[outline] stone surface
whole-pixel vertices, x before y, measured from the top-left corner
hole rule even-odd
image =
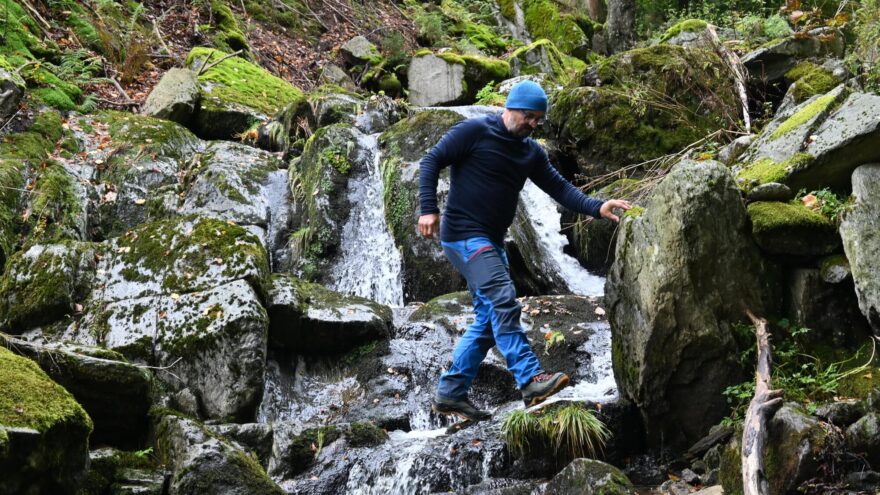
[[[545,493],[549,495],[559,495],[577,493],[587,495],[599,494],[614,495],[621,495],[633,493],[633,485],[626,476],[618,469],[613,466],[597,460],[580,458],[573,461],[558,474],[547,484]]]
[[[860,167],[853,173],[852,182],[855,201],[841,222],[840,230],[845,251],[850,264],[861,311],[869,320],[876,335],[880,335],[880,238],[877,234],[880,230],[880,165],[874,164]]]
[[[317,284],[312,284],[289,276],[277,275],[272,278],[273,284],[269,294],[267,306],[271,323],[269,330],[270,342],[273,347],[307,355],[343,353],[368,342],[388,338],[391,319],[391,313],[389,308],[357,296],[348,296],[331,291]]]
[[[750,190],[748,194],[747,199],[752,202],[766,201],[787,202],[794,198],[794,192],[788,186],[775,182],[768,182],[760,185]]]
[[[746,136],[741,136],[732,141],[719,151],[717,160],[727,165],[731,165],[736,162],[739,157],[746,151],[756,137],[753,135],[744,135]]]
[[[836,401],[820,406],[816,410],[815,415],[828,421],[838,427],[847,427],[854,423],[868,412],[867,406],[864,401],[853,399],[843,399],[845,400]]]
[[[871,465],[876,466],[880,461],[880,413],[872,412],[867,414],[846,429],[846,441],[847,445],[853,452],[864,454]]]
[[[284,493],[268,476],[260,464],[239,446],[223,438],[211,433],[202,425],[195,421],[178,416],[166,415],[157,420],[156,428],[157,442],[163,445],[171,473],[169,493],[173,495],[252,494],[280,495]]]
[[[447,105],[460,101],[466,94],[467,88],[465,84],[465,65],[449,62],[432,54],[414,57],[411,61],[408,71],[408,78],[409,100],[412,105],[419,106]]]
[[[839,248],[841,242],[834,224],[821,213],[811,210],[802,204],[775,202],[756,202],[748,205],[747,211],[752,224],[752,233],[758,245],[767,253],[785,256],[820,256],[830,254]]]
[[[768,425],[768,435],[765,454],[765,469],[769,483],[770,493],[789,493],[814,476],[820,464],[820,454],[830,433],[829,429],[810,416],[796,404],[786,403],[776,413]],[[720,479],[726,493],[741,493],[742,487],[741,462],[741,434],[735,434],[723,453],[720,471]]]
[[[355,91],[356,87],[350,76],[341,68],[333,64],[327,64],[322,68],[321,77],[321,81],[327,83],[334,84],[351,91]]]
[[[195,74],[192,70],[174,67],[168,70],[149,94],[141,110],[142,114],[170,120],[186,126],[199,105],[200,91]]]
[[[0,347],[0,447],[0,469],[4,473],[0,481],[0,493],[44,493],[75,494],[85,477],[88,464],[88,437],[92,430],[92,421],[70,393],[53,381],[30,359],[15,355],[4,347]]]
[[[341,51],[347,63],[351,65],[362,64],[368,62],[374,62],[379,59],[381,59],[381,55],[377,47],[363,36],[356,36],[351,39],[342,45]]]
[[[5,119],[15,113],[18,107],[18,103],[24,95],[26,87],[25,82],[17,72],[1,65],[0,66],[0,118]],[[4,57],[3,62],[6,62]]]
[[[108,444],[121,448],[136,449],[145,443],[147,437],[148,411],[153,401],[153,376],[148,370],[123,361],[123,357],[103,349],[61,345],[38,345],[9,337],[0,336],[0,342],[17,353],[36,361],[52,380],[64,387],[83,407],[94,423],[94,429],[89,441],[94,445]]]
[[[759,312],[775,308],[779,300],[775,270],[764,262],[746,230],[746,215],[739,193],[727,168],[714,161],[683,161],[677,165],[655,189],[642,214],[625,217],[618,235],[616,258],[606,284],[606,302],[612,329],[614,372],[622,395],[634,401],[641,412],[645,423],[649,442],[684,448],[703,437],[724,415],[728,407],[721,393],[727,386],[741,382],[742,370],[735,357],[737,353],[731,334],[733,324],[742,319],[742,308],[747,307]]]
[[[742,58],[743,63],[753,78],[771,83],[779,82],[789,70],[795,66],[799,59],[832,55],[838,57],[842,56],[844,49],[843,34],[830,28],[820,28],[809,31],[809,36],[791,36],[754,50]],[[831,36],[830,41],[825,41],[821,38]]]
[[[823,344],[833,343],[836,347],[849,347],[856,348],[864,344],[871,334],[870,326],[859,310],[856,294],[851,281],[830,284],[822,280],[819,269],[809,268],[796,268],[788,273],[786,282],[787,292],[787,303],[786,314],[793,325],[812,329],[805,337],[813,342]]]

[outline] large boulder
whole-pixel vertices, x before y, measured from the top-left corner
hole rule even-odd
[[[146,115],[167,119],[184,125],[188,124],[199,103],[200,91],[195,73],[189,69],[171,68],[163,76],[147,97],[141,112]]]
[[[557,272],[558,268],[547,252],[541,248],[539,236],[534,226],[535,221],[543,221],[543,219],[532,219],[523,204],[524,198],[520,198],[519,206],[505,242],[511,275],[518,294],[523,295],[558,294],[569,293],[569,287]]]
[[[5,57],[0,56],[0,118],[5,119],[17,111],[18,103],[24,95],[26,87],[26,83],[13,66],[8,63]]]
[[[791,271],[787,276],[786,287],[787,314],[792,324],[813,330],[808,337],[822,343],[832,342],[839,347],[862,345],[872,332],[865,317],[859,310],[857,298],[851,277],[846,277],[839,280],[829,281],[822,277],[822,270],[814,268],[799,268]],[[826,260],[825,265],[831,263]]]
[[[880,95],[851,93],[842,85],[824,95],[812,97],[794,109],[791,114],[782,114],[767,126],[760,136],[740,160],[737,170],[738,180],[745,189],[769,182],[781,182],[795,191],[802,189],[813,190],[829,187],[844,190],[849,188],[851,175],[855,167],[880,160]]]
[[[288,105],[302,100],[304,96],[300,90],[284,80],[273,75],[264,69],[239,57],[228,57],[223,51],[202,47],[194,47],[186,58],[186,65],[198,74],[198,80],[202,94],[201,102],[198,108],[192,125],[195,133],[205,139],[229,139],[247,130],[255,124],[264,121]]]
[[[548,116],[549,134],[558,140],[561,147],[569,149],[582,173],[588,176],[602,175],[628,164],[640,163],[676,152],[715,131],[735,126],[739,120],[740,104],[735,92],[733,75],[719,56],[713,52],[670,45],[659,45],[620,53],[600,62],[583,72],[579,87],[568,87],[553,95]],[[645,96],[638,98],[631,98],[636,93]]]
[[[94,422],[94,431],[90,438],[92,445],[110,444],[123,448],[135,449],[143,445],[147,437],[148,411],[152,404],[153,388],[153,376],[148,370],[126,362],[122,356],[106,349],[61,345],[40,345],[9,337],[0,336],[0,343],[17,353],[34,360],[56,382],[68,390],[83,407]]]
[[[171,473],[169,494],[174,495],[222,495],[238,495],[253,494],[280,495],[284,493],[269,477],[256,459],[238,445],[218,435],[196,421],[179,416],[167,414],[156,420],[155,428],[157,439],[157,443],[166,455]]]
[[[561,52],[553,42],[547,39],[540,39],[530,44],[522,47],[514,51],[508,59],[511,67],[511,73],[516,76],[523,76],[545,74],[550,81],[566,84],[572,82],[576,77],[578,72],[586,68],[586,64],[579,59]]]
[[[821,28],[810,31],[806,36],[801,33],[777,40],[767,44],[749,53],[742,58],[742,62],[748,71],[751,78],[771,84],[780,82],[788,71],[795,67],[799,60],[827,56],[834,56],[840,58],[844,51],[844,41],[842,32],[829,28]]]
[[[464,76],[465,66],[454,59],[448,59],[429,52],[412,58],[408,70],[409,92],[409,100],[412,105],[419,106],[431,106],[441,104],[451,104],[463,101],[467,91]]]
[[[613,335],[612,352],[615,376],[623,396],[633,400],[642,413],[649,441],[671,447],[685,447],[698,440],[726,414],[727,406],[722,393],[727,386],[738,383],[743,376],[732,335],[733,324],[744,319],[743,309],[750,309],[760,314],[775,309],[777,302],[775,273],[764,262],[747,231],[747,217],[738,191],[727,168],[714,161],[697,162],[686,160],[675,166],[654,191],[643,212],[626,215],[619,232],[614,262],[606,284],[606,298]]]
[[[779,494],[796,493],[797,488],[804,482],[815,476],[822,461],[823,450],[831,446],[830,429],[811,416],[796,404],[788,403],[778,410],[767,426],[768,435],[764,457],[765,461],[765,475],[769,484],[769,493]],[[722,452],[720,465],[719,478],[725,493],[742,493],[741,432],[737,432]]]
[[[33,494],[44,493],[74,494],[85,477],[88,464],[88,438],[93,426],[90,418],[69,392],[53,381],[30,359],[16,355],[0,345],[0,418],[0,467],[4,474],[0,482],[0,492]]]
[[[851,451],[857,453],[864,454],[871,465],[876,467],[880,462],[880,413],[876,412],[872,412],[867,414],[846,429],[846,442]]]
[[[276,275],[273,279],[267,305],[270,322],[270,344],[274,347],[301,354],[336,354],[343,353],[368,342],[388,337],[391,320],[391,312],[389,308],[360,297],[343,295],[314,284],[288,276]]]
[[[880,165],[872,164],[857,168],[852,177],[853,193],[855,200],[841,222],[840,230],[846,254],[850,264],[861,311],[867,317],[873,328],[875,335],[880,335],[880,275],[880,238],[876,235],[880,228],[880,173]]]
[[[405,301],[426,301],[439,295],[463,289],[465,285],[464,281],[447,260],[436,242],[419,235],[416,227],[419,214],[418,186],[419,182],[419,160],[442,136],[453,125],[463,118],[456,113],[444,110],[430,110],[419,113],[392,126],[380,136],[379,141],[382,154],[380,164],[383,176],[385,214],[388,225],[402,256],[404,296]],[[448,191],[448,170],[443,170],[438,185],[438,205],[443,209]]]

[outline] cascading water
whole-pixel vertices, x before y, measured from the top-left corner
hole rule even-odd
[[[348,194],[352,209],[342,231],[341,253],[338,261],[330,272],[331,282],[327,285],[335,291],[361,296],[389,306],[403,306],[403,291],[401,277],[401,256],[395,245],[384,217],[383,184],[379,168],[380,158],[377,141],[378,134],[360,136],[359,145],[362,155],[359,159],[363,165],[357,173],[349,179]]]

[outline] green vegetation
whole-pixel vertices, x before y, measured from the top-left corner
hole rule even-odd
[[[706,21],[699,19],[687,19],[676,24],[668,29],[661,38],[661,42],[664,42],[684,32],[695,32],[704,30],[708,24]]]
[[[535,74],[546,70],[539,65],[532,65],[528,64],[529,55],[536,51],[544,51],[549,61],[552,79],[564,85],[569,85],[576,81],[579,73],[586,69],[587,64],[577,58],[566,54],[559,50],[553,42],[547,39],[540,39],[529,45],[521,47],[514,51],[508,59],[512,63],[515,59],[520,65],[520,71],[524,74]]]
[[[477,105],[504,106],[506,100],[506,96],[495,91],[496,86],[494,80],[488,83],[481,89],[477,92],[476,97],[477,99],[475,103]]]
[[[812,101],[790,117],[777,127],[770,135],[770,140],[775,140],[800,127],[809,122],[821,114],[828,112],[836,101],[839,101],[839,96],[834,94],[827,94]]]
[[[560,11],[559,4],[550,0],[522,0],[522,5],[524,13],[525,23],[533,39],[547,39],[551,41],[564,53],[576,56],[585,56],[589,45],[588,35],[593,34],[584,32],[579,22],[580,18]]]
[[[793,172],[808,167],[813,162],[814,157],[806,153],[797,153],[787,160],[779,163],[775,162],[771,159],[765,157],[745,166],[737,175],[742,188],[747,191],[757,185],[772,182],[783,182]]]
[[[356,448],[361,447],[370,447],[378,445],[388,439],[387,433],[381,428],[371,423],[363,422],[355,422],[350,425],[350,430],[347,435],[349,445]]]
[[[510,450],[520,456],[533,455],[550,449],[558,455],[564,454],[574,458],[582,457],[595,458],[602,450],[606,442],[610,437],[610,433],[605,425],[589,410],[579,404],[572,404],[562,407],[549,406],[543,410],[535,413],[524,410],[516,410],[507,414],[502,422],[502,435]]]
[[[859,3],[859,7],[854,14],[854,31],[855,43],[846,59],[852,72],[858,75],[866,91],[880,93],[880,53],[877,49],[880,44],[880,0],[864,0]]]
[[[812,200],[812,204],[807,206],[816,211],[817,211],[833,222],[838,223],[842,214],[850,205],[850,198],[843,199],[834,192],[828,188],[812,191],[808,193],[802,189],[797,195],[797,199],[807,204],[807,200]]]
[[[835,88],[840,82],[831,72],[809,61],[803,61],[790,70],[785,76],[786,81],[790,84],[794,84],[793,95],[796,103],[800,103],[817,94],[824,94]]]
[[[774,202],[757,202],[749,204],[747,210],[752,222],[752,230],[755,235],[759,235],[781,229],[788,229],[799,227],[807,228],[812,226],[824,230],[830,229],[834,230],[829,220],[821,214],[808,208],[798,201],[790,203]]]
[[[865,398],[870,392],[873,384],[871,373],[876,363],[875,350],[869,343],[854,352],[846,349],[836,349],[813,343],[817,340],[811,337],[812,329],[793,325],[786,319],[778,320],[771,332],[774,336],[772,350],[773,364],[771,380],[773,388],[784,390],[786,400],[800,403],[812,414],[818,405],[839,396]],[[754,379],[728,388],[723,392],[732,408],[730,416],[724,420],[725,424],[734,424],[742,421],[749,403],[754,394]],[[736,327],[737,338],[742,342],[751,342],[740,355],[740,360],[744,367],[754,368],[756,356],[752,326],[743,324]]]

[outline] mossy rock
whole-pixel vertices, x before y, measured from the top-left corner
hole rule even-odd
[[[357,164],[360,132],[350,124],[339,123],[319,129],[306,142],[302,156],[289,166],[289,181],[294,204],[292,215],[291,255],[295,273],[309,280],[326,282],[327,271],[340,248],[341,230],[348,216],[350,209],[346,192],[349,178]]]
[[[614,260],[616,234],[618,227],[616,223],[606,219],[578,218],[569,229],[564,229],[570,239],[575,252],[575,256],[581,264],[590,270],[602,273],[607,272]],[[589,195],[603,200],[612,199],[618,199],[633,200],[639,188],[640,181],[633,179],[619,179]],[[627,210],[631,216],[639,211]]]
[[[752,225],[752,233],[758,245],[766,252],[777,255],[818,256],[830,254],[840,246],[841,242],[836,226],[821,213],[814,211],[799,203],[765,202],[750,203],[747,209]]]
[[[355,422],[350,425],[346,435],[349,445],[356,448],[367,447],[374,447],[383,443],[388,439],[388,434],[381,428],[371,423],[365,422]]]
[[[668,28],[661,38],[660,42],[667,42],[683,33],[691,33],[700,32],[706,29],[708,23],[701,19],[686,19]]]
[[[583,75],[601,80],[601,87],[580,87],[563,89],[552,97],[548,117],[550,133],[564,146],[571,147],[583,174],[597,175],[615,170],[624,164],[639,163],[677,152],[714,131],[738,126],[740,106],[733,89],[733,78],[720,58],[713,52],[700,49],[687,49],[673,45],[658,45],[653,47],[630,50],[602,60]]]
[[[74,313],[74,305],[85,300],[90,289],[90,285],[95,275],[95,250],[90,243],[69,242],[64,244],[36,245],[24,251],[19,251],[10,259],[0,285],[0,320],[5,331],[17,333],[36,326],[53,322]]]
[[[388,338],[391,321],[390,308],[361,297],[340,294],[322,286],[289,276],[277,275],[273,277],[273,287],[269,295],[268,311],[271,322],[269,330],[270,345],[275,348],[284,349],[300,354],[311,355],[341,354],[372,341]]]
[[[418,183],[418,160],[456,123],[463,119],[459,114],[444,110],[428,110],[401,121],[392,126],[378,138],[382,152],[380,167],[383,175],[385,216],[395,242],[402,254],[404,294],[405,301],[424,301],[443,294],[463,289],[464,283],[433,242],[420,236],[414,227],[419,216]],[[448,171],[442,171],[440,182],[447,180]]]
[[[304,98],[303,92],[286,81],[271,74],[261,67],[238,57],[230,57],[202,72],[198,77],[203,92],[201,102],[194,120],[194,131],[201,137],[208,139],[228,139],[248,129],[255,123],[265,120],[288,105],[298,102]],[[224,52],[206,47],[196,47],[191,50],[186,59],[186,65],[197,72],[204,66],[217,62],[228,55]]]
[[[0,482],[0,491],[7,493],[24,493],[37,490],[33,493],[74,493],[84,478],[88,464],[88,438],[93,428],[92,421],[70,393],[53,381],[30,359],[15,355],[4,347],[0,347],[0,412],[0,429],[3,433],[0,442],[0,466],[5,474]]]
[[[508,57],[513,74],[518,76],[545,73],[549,75],[551,80],[567,85],[574,81],[578,74],[586,68],[587,64],[578,58],[565,54],[551,41],[547,39],[540,39],[530,44],[519,48]]]
[[[559,11],[559,4],[550,0],[523,0],[521,4],[523,9],[525,24],[533,39],[545,38],[551,40],[563,53],[570,54],[576,57],[585,58],[591,44],[588,35],[583,30],[577,16]]]
[[[285,430],[282,434],[276,431],[275,452],[275,461],[270,469],[270,475],[276,478],[291,478],[307,471],[316,462],[316,454],[315,450],[318,445],[325,446],[330,444],[342,436],[342,431],[334,425],[308,428],[301,431],[295,431]]]
[[[546,491],[548,495],[561,495],[573,493],[579,493],[585,495],[626,495],[634,492],[633,484],[622,471],[611,465],[599,460],[580,458],[574,460],[567,466],[548,483]]]
[[[785,81],[792,85],[789,90],[794,103],[798,104],[815,95],[824,95],[836,87],[841,81],[830,71],[814,63],[807,61],[801,62],[785,74]]]

